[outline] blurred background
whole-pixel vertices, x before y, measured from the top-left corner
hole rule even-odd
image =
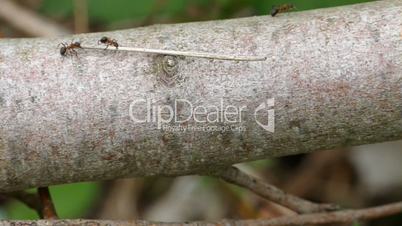
[[[243,219],[252,218],[265,218],[295,214],[290,211],[258,197],[248,191],[212,178],[192,176],[176,178],[159,178],[129,179],[101,182],[70,184],[50,187],[60,218],[141,219],[165,221],[215,220],[225,218]],[[365,2],[364,0],[231,0],[150,0],[146,1],[120,0],[0,0],[0,38],[8,38],[50,36],[131,28],[159,23],[174,23],[243,17],[269,14],[272,6],[291,2],[300,10],[305,10]],[[268,181],[293,194],[318,202],[335,202],[345,207],[356,208],[377,205],[402,199],[402,141],[383,144],[364,146],[351,149],[324,151],[308,155],[301,155],[275,159],[270,159],[238,165],[242,170]],[[38,219],[37,214],[19,202],[1,197],[0,202],[0,217],[6,219]],[[402,225],[402,215],[373,222],[369,225]],[[355,225],[366,225],[357,221]]]
[[[10,37],[45,36],[51,34],[80,33],[102,31],[137,27],[160,23],[173,23],[219,19],[232,18],[269,14],[273,6],[288,3],[294,4],[298,10],[305,10],[365,2],[369,0],[294,0],[290,1],[286,0],[149,0],[145,1],[135,0],[22,0],[0,0],[1,5],[0,10],[0,33],[1,37]],[[36,24],[36,28],[31,26]]]

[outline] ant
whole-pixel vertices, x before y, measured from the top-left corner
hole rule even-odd
[[[60,49],[60,53],[63,57],[64,56],[75,54],[77,57],[77,51],[74,49],[81,48],[82,48],[80,42],[71,42],[70,44],[66,43],[61,43],[57,46],[63,46]]]
[[[271,16],[273,17],[277,15],[279,13],[287,12],[292,10],[296,8],[295,7],[293,4],[282,4],[284,5],[277,6],[273,6],[273,7],[271,11]]]
[[[97,44],[102,43],[106,45],[105,51],[109,46],[114,46],[117,50],[119,46],[120,45],[116,42],[118,41],[105,36],[101,38],[98,42],[99,43]]]

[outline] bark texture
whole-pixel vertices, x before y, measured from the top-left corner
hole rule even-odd
[[[0,41],[0,192],[6,192],[55,184],[110,179],[122,177],[196,174],[245,161],[309,152],[332,148],[402,139],[402,43],[401,39],[402,5],[401,0],[387,0],[358,5],[288,14],[281,14],[274,18],[268,16],[209,22],[163,25],[104,33],[87,34],[71,37],[48,39],[6,39]],[[199,131],[173,132],[157,129],[157,123],[134,123],[129,113],[130,104],[145,98],[152,100],[155,107],[163,105],[173,106],[176,99],[186,99],[195,105],[220,106],[222,97],[225,105],[245,106],[241,124],[247,131],[231,131],[203,132]],[[269,57],[265,62],[242,62],[211,60],[186,57],[167,57],[150,54],[82,49],[78,51],[78,57],[62,57],[57,46],[60,42],[79,40],[86,46],[94,45],[104,35],[114,38],[123,46],[242,55],[261,55]],[[275,133],[268,132],[256,123],[254,109],[271,98],[275,98]],[[147,105],[135,104],[131,113],[137,117],[146,115]],[[188,106],[182,103],[177,106],[177,116],[185,117],[189,114]],[[240,125],[220,121],[219,126]],[[262,122],[266,116],[256,115]],[[213,125],[200,122],[200,126]]]

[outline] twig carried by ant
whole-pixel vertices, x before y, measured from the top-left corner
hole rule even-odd
[[[242,61],[264,61],[268,58],[264,56],[243,56],[229,55],[225,55],[213,53],[198,52],[188,51],[190,52],[184,51],[169,50],[159,49],[152,49],[136,47],[131,47],[119,46],[118,48],[114,45],[116,49],[112,51],[128,51],[145,53],[149,53],[165,55],[178,56],[192,57],[212,59],[219,60]],[[100,49],[99,47],[93,46],[82,46],[82,48],[87,49]],[[101,42],[102,39],[98,41]],[[111,50],[113,49],[109,49],[107,50]],[[103,49],[106,50],[107,48]],[[113,44],[108,44],[111,45]]]
[[[160,54],[164,55],[181,56],[194,57],[221,60],[246,61],[265,61],[268,57],[256,56],[245,56],[225,55],[213,53],[195,52],[177,51],[173,50],[153,49],[144,48],[128,47],[120,47],[116,40],[105,36],[98,40],[98,44],[102,43],[106,45],[106,48],[103,50],[107,50],[109,46],[114,46],[116,49],[113,51],[129,51],[147,53]],[[60,43],[62,46],[59,53],[63,56],[75,54],[77,56],[76,48],[87,49],[102,49],[95,46],[82,46],[80,42],[73,42],[70,44],[64,43]]]

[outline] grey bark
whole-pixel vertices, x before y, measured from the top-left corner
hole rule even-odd
[[[236,163],[264,158],[310,152],[325,149],[402,139],[402,45],[401,40],[402,2],[398,0],[387,0],[351,6],[279,15],[274,18],[267,16],[209,22],[163,25],[104,33],[87,34],[71,37],[48,39],[8,39],[0,41],[0,192],[6,192],[55,184],[139,176],[153,176],[199,174]],[[150,98],[158,105],[174,105],[174,100],[184,98],[196,105],[220,105],[220,97],[226,105],[247,106],[247,111],[243,112],[241,124],[247,131],[201,132],[170,132],[158,129],[156,123],[134,123],[129,114],[130,103],[141,98]],[[128,52],[88,50],[78,50],[78,57],[61,57],[56,46],[62,41],[80,40],[83,45],[94,45],[103,34],[116,39],[124,46],[243,55],[264,55],[269,58],[264,62],[236,62],[177,57],[166,61],[166,57]],[[275,133],[267,132],[256,123],[253,110],[270,98],[275,98]],[[132,112],[137,116],[146,114],[146,106],[136,106]],[[185,105],[179,105],[178,116],[189,114]],[[219,126],[233,125],[222,121]]]

